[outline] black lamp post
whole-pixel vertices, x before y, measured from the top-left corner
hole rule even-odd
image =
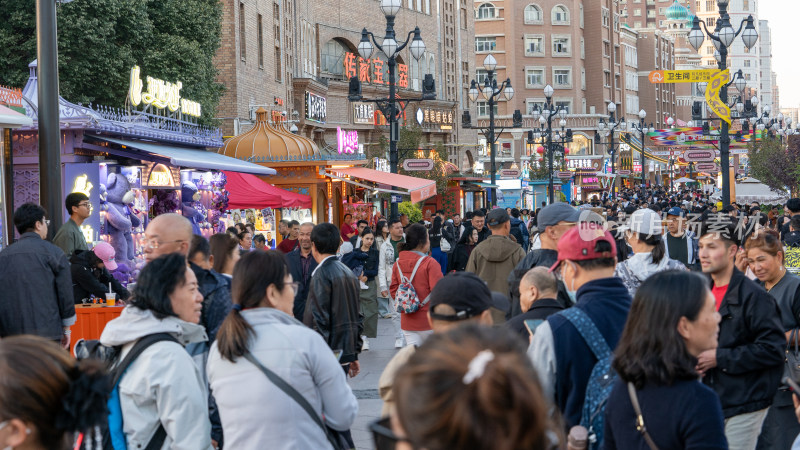
[[[358,47],[359,54],[364,60],[368,60],[372,55],[376,46],[387,58],[389,94],[388,98],[370,99],[363,99],[361,95],[361,85],[358,77],[350,77],[350,81],[348,100],[353,101],[363,101],[376,103],[388,122],[390,135],[389,146],[390,172],[398,173],[398,154],[397,143],[399,139],[399,119],[409,102],[432,100],[436,98],[434,78],[431,74],[426,74],[422,85],[422,96],[418,98],[405,98],[401,100],[396,97],[396,58],[405,47],[409,46],[412,57],[417,61],[425,54],[425,45],[422,39],[419,27],[408,33],[407,39],[401,43],[396,42],[394,26],[395,18],[402,5],[402,0],[381,0],[380,7],[386,18],[386,31],[382,42],[378,43],[373,33],[364,28]],[[397,203],[391,202],[390,218],[399,218]]]
[[[654,132],[655,130],[652,123],[648,126],[645,120],[647,114],[645,110],[643,109],[639,111],[639,123],[633,122],[631,124],[631,131],[636,131],[640,133],[641,151],[641,159],[642,173],[641,177],[642,183],[642,187],[646,188],[646,160],[645,133]]]
[[[544,89],[544,93],[546,100],[541,111],[539,110],[538,105],[534,107],[532,113],[534,121],[538,121],[539,126],[534,132],[534,136],[537,135],[545,141],[545,150],[548,155],[548,169],[549,177],[548,192],[549,204],[554,203],[553,158],[554,149],[552,120],[557,116],[560,118],[560,125],[563,132],[566,125],[567,110],[563,108],[557,108],[552,101],[554,90],[552,86],[548,84]],[[572,132],[570,129],[561,134],[568,132],[571,138]]]
[[[727,67],[727,59],[730,47],[737,36],[741,33],[744,44],[748,50],[754,46],[759,36],[754,25],[754,19],[752,15],[740,24],[738,31],[733,28],[730,22],[730,17],[727,11],[729,0],[717,0],[720,16],[715,31],[711,32],[707,27],[705,22],[695,17],[692,28],[687,38],[695,50],[699,50],[707,36],[711,39],[719,54],[718,63],[718,68],[724,71]],[[730,204],[730,182],[729,169],[730,147],[729,124],[723,119],[720,130],[720,156],[722,176],[722,202],[724,208]],[[724,84],[720,91],[720,100],[726,104],[728,103],[728,84]]]
[[[492,185],[496,185],[496,144],[499,137],[506,128],[502,128],[498,133],[496,129],[494,108],[498,103],[501,94],[507,102],[514,97],[514,90],[511,84],[510,78],[508,78],[498,86],[496,75],[497,62],[493,54],[488,54],[484,60],[483,65],[488,74],[481,90],[476,80],[472,80],[468,95],[471,102],[476,102],[480,94],[486,101],[489,109],[489,125],[487,129],[480,129],[486,138],[490,149],[490,176]],[[519,110],[514,111],[512,127],[517,128],[522,127],[522,116]],[[462,115],[462,128],[472,128],[470,114],[466,109]],[[489,202],[490,209],[496,205],[496,188],[492,187]]]
[[[613,180],[612,185],[611,199],[615,198],[616,188],[616,168],[615,164],[616,158],[616,151],[615,138],[614,134],[617,129],[620,131],[625,131],[626,125],[624,120],[617,120],[615,115],[616,109],[616,104],[610,101],[607,106],[609,113],[607,123],[604,119],[600,119],[598,126],[598,135],[608,136],[610,140],[608,152],[611,159]]]

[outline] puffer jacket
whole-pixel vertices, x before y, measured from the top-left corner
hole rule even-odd
[[[129,306],[123,310],[121,315],[107,324],[99,341],[105,346],[122,346],[121,358],[125,357],[137,340],[145,336],[158,333],[170,333],[180,342],[158,342],[147,348],[129,367],[119,384],[120,400],[123,418],[123,426],[128,448],[133,449],[145,448],[157,430],[159,422],[164,426],[167,436],[162,449],[181,450],[211,450],[211,432],[207,399],[208,395],[201,372],[183,346],[207,340],[204,328],[200,325],[189,323],[172,316],[161,319],[156,318],[151,311]]]
[[[465,270],[476,274],[488,284],[490,290],[504,295],[508,294],[508,283],[507,278],[521,260],[525,258],[525,252],[519,244],[513,241],[508,236],[492,235],[475,247],[470,256]]]
[[[225,448],[246,450],[251,449],[330,449],[331,447],[322,430],[299,404],[285,394],[254,365],[242,357],[233,362],[222,358],[215,342],[212,347],[207,368],[211,388],[219,408],[225,434]],[[341,431],[351,428],[358,411],[358,403],[335,356],[320,336],[289,315],[273,308],[256,308],[242,311],[242,315],[255,331],[248,347],[252,355],[263,365],[274,372],[299,392],[311,405],[318,416],[324,416],[328,426]]]
[[[668,270],[687,270],[685,265],[679,261],[668,258],[666,255],[660,260],[658,264],[653,263],[651,252],[645,253],[637,253],[633,255],[628,259],[620,263],[616,266],[615,275],[622,280],[632,297],[634,296],[639,287],[647,278],[656,273]]]
[[[311,277],[309,292],[303,321],[307,326],[320,333],[325,341],[332,350],[342,350],[341,363],[346,364],[357,360],[362,345],[363,317],[360,311],[360,284],[351,270],[344,264],[334,257],[329,257],[321,262]]]

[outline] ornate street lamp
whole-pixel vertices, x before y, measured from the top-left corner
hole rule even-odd
[[[573,141],[573,133],[571,129],[566,129],[566,120],[568,113],[566,109],[557,107],[552,100],[554,90],[552,86],[548,84],[544,89],[544,93],[546,100],[542,110],[540,111],[538,105],[534,107],[532,112],[534,123],[538,122],[539,126],[528,132],[528,143],[532,143],[539,139],[543,140],[545,144],[544,148],[548,156],[548,171],[549,175],[548,192],[549,204],[554,202],[554,193],[553,166],[554,152],[558,149],[564,149],[564,144],[568,143]],[[561,130],[554,143],[552,122],[555,117],[559,117],[559,125]]]

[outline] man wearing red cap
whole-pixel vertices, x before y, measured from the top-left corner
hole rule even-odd
[[[567,232],[558,242],[558,259],[551,269],[563,282],[571,299],[575,302],[574,308],[580,310],[597,328],[612,352],[616,347],[625,324],[632,300],[622,280],[614,276],[616,261],[616,248],[614,239],[610,233],[595,223],[585,222]],[[579,424],[590,375],[598,359],[575,325],[568,319],[565,311],[550,316],[535,331],[528,352],[539,375],[544,392],[562,412],[567,429]]]

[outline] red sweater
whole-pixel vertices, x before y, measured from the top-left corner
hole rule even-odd
[[[435,259],[428,256],[420,265],[412,282],[418,297],[422,301],[427,298],[435,285],[442,277],[441,267]],[[390,287],[390,295],[394,298],[400,283],[400,277],[397,267],[402,271],[403,275],[409,278],[420,255],[412,251],[400,251],[398,259],[392,269],[392,275]],[[421,307],[417,312],[410,314],[401,313],[401,329],[408,331],[426,331],[431,329],[427,314],[429,303]]]
[[[298,245],[298,241],[297,239],[293,240],[288,238],[283,240],[282,240],[280,244],[277,246],[277,249],[285,254],[291,252]]]

